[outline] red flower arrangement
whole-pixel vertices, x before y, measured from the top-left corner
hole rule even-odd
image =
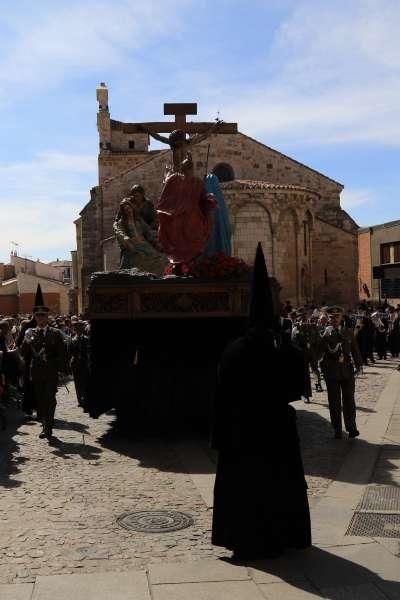
[[[210,256],[204,256],[188,263],[180,263],[177,270],[177,265],[169,264],[165,270],[164,276],[175,274],[191,277],[198,279],[239,279],[248,275],[251,269],[244,261],[235,257],[229,256],[222,253],[218,253]]]

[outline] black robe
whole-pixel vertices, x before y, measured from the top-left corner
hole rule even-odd
[[[382,326],[378,326],[376,329],[375,346],[379,359],[386,358],[388,346],[388,324],[387,320],[383,318],[382,320]]]
[[[227,348],[221,360],[215,405],[212,445],[219,452],[214,493],[214,505],[212,535],[212,543],[230,549],[239,557],[262,558],[279,555],[288,547],[304,548],[311,545],[310,517],[304,473],[296,424],[296,411],[287,403],[300,398],[304,391],[304,361],[296,349],[277,351],[268,339],[253,334],[239,339]]]
[[[389,347],[392,357],[398,357],[400,350],[400,319],[396,318],[393,322],[391,331],[389,335]]]

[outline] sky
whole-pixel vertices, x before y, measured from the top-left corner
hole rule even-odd
[[[213,120],[217,115],[224,120],[238,122],[239,130],[344,184],[341,203],[361,227],[400,218],[399,188],[400,112],[400,0],[177,0],[35,0],[17,0],[0,13],[0,261],[7,261],[14,241],[20,255],[42,260],[68,258],[75,245],[74,220],[89,199],[89,191],[97,182],[98,135],[96,128],[96,87],[101,80],[108,85],[111,117],[124,121],[161,121],[164,102],[198,102],[198,120]]]

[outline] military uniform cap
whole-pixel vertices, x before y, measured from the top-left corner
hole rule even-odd
[[[327,307],[325,311],[328,315],[341,314],[344,312],[343,308],[340,307],[336,305],[328,307]]]

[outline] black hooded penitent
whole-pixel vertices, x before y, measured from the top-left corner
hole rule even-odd
[[[249,324],[250,328],[266,330],[272,330],[276,324],[276,320],[274,307],[268,272],[261,243],[259,242],[257,247],[253,270],[250,299],[249,316]]]
[[[45,306],[45,304],[40,284],[38,284],[37,287],[34,304],[33,311],[33,313],[42,312],[49,312],[49,308]]]
[[[275,321],[274,310],[268,276],[262,249],[259,243],[254,264],[248,333],[228,346],[220,361],[212,437],[212,444],[219,454],[214,496],[212,543],[231,549],[239,557],[262,558],[279,554],[289,547],[307,547],[311,543],[310,520],[305,481],[297,432],[295,411],[288,403],[299,393],[286,383],[292,377],[291,364],[284,364],[283,359],[291,358],[278,347],[276,334],[271,331]]]

